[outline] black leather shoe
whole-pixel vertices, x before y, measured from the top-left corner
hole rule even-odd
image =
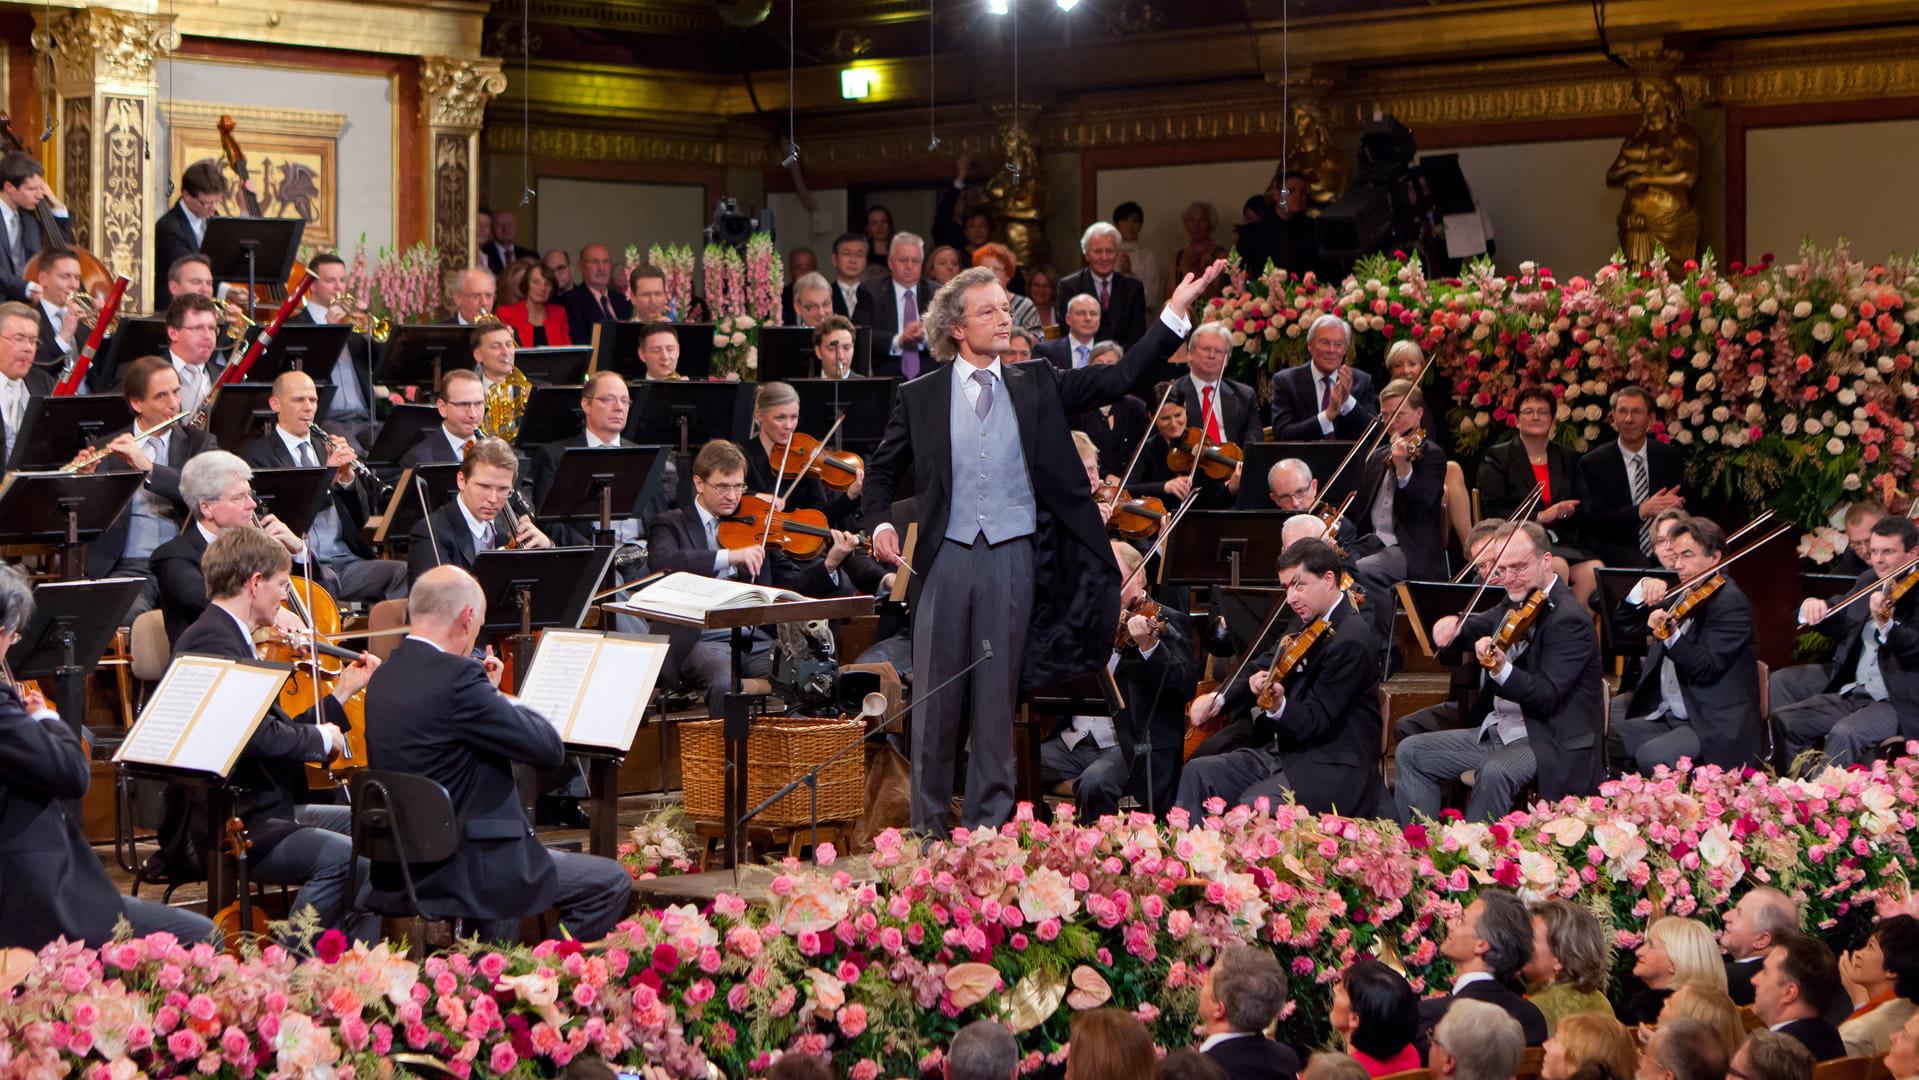
[[[591,818],[576,799],[564,798],[541,798],[536,805],[536,824],[582,829],[590,827]]]

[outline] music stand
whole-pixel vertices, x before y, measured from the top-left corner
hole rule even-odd
[[[812,377],[821,367],[813,351],[814,328],[801,326],[762,327],[758,333],[756,344],[758,362],[757,375],[759,381],[792,381]]]
[[[437,508],[456,493],[456,478],[461,464],[443,462],[423,464],[403,470],[391,493],[374,538],[375,543],[383,543],[393,538],[404,539],[409,536],[412,526],[424,516],[417,487],[424,485],[428,508]]]
[[[597,587],[610,568],[614,553],[611,548],[585,547],[479,551],[470,571],[487,597],[487,618],[482,630],[508,634],[554,627],[576,628],[582,623]]]
[[[811,378],[790,380],[801,403],[799,430],[816,438],[822,437],[842,411],[846,417],[836,436],[836,443],[862,449],[877,447],[881,441],[892,410],[894,392],[900,379],[887,377],[861,377],[842,380]]]
[[[515,443],[519,446],[531,447],[559,441],[580,433],[585,427],[581,385],[571,385],[535,385],[528,397]]]
[[[1854,576],[1821,572],[1803,572],[1798,575],[1800,591],[1802,600],[1813,598],[1827,600],[1837,597],[1842,597],[1852,590],[1857,580]]]
[[[1164,547],[1160,579],[1162,584],[1195,586],[1224,585],[1234,588],[1250,585],[1278,586],[1276,563],[1282,550],[1282,524],[1294,513],[1280,510],[1194,510],[1186,512]]]
[[[562,385],[577,390],[585,379],[593,358],[591,346],[561,346],[516,349],[514,363],[530,381],[537,385]]]
[[[634,400],[624,437],[641,445],[666,445],[682,453],[694,452],[709,439],[724,439],[744,444],[750,429],[754,383],[729,381],[709,382],[644,380],[632,384]]]
[[[8,665],[16,679],[43,679],[51,682],[56,709],[78,735],[86,736],[86,673],[94,669],[116,634],[122,620],[145,585],[144,577],[120,577],[85,581],[45,582],[33,588],[34,614],[7,655]]]
[[[92,394],[79,396],[43,397],[34,402],[35,407],[27,410],[8,467],[16,470],[53,469],[64,465],[89,446],[108,441],[112,435],[127,429],[132,417],[127,400],[119,394]]]
[[[281,373],[291,370],[302,371],[319,381],[330,375],[333,366],[346,347],[347,340],[355,334],[347,324],[284,323],[247,373],[248,381],[269,383]],[[258,338],[260,329],[256,327],[246,335],[250,342]]]
[[[122,317],[114,331],[102,347],[89,371],[89,384],[97,386],[102,373],[112,377],[105,381],[117,383],[117,374],[134,360],[147,355],[168,356],[169,345],[164,315],[142,317]],[[107,391],[113,387],[100,387]]]
[[[368,449],[367,458],[369,462],[390,464],[398,461],[420,438],[422,434],[442,423],[436,406],[414,403],[396,405],[385,419],[378,435]]]
[[[84,578],[85,544],[98,537],[119,518],[145,479],[145,473],[130,469],[123,471],[107,471],[86,475],[55,472],[10,472],[0,477],[0,530],[0,544],[58,544],[63,546],[63,572],[70,581]]]
[[[1642,578],[1652,577],[1674,585],[1679,580],[1676,573],[1662,569],[1599,567],[1596,571],[1598,590],[1602,655],[1618,658],[1643,658],[1648,652],[1646,619],[1652,609],[1647,607],[1638,608],[1632,613],[1621,611],[1627,597]]]
[[[644,379],[645,369],[638,357],[641,323],[631,321],[619,322],[601,322],[595,323],[595,370],[613,370],[630,379]]]
[[[221,448],[235,452],[246,443],[263,434],[279,419],[268,404],[272,394],[272,384],[249,381],[221,386],[215,395],[206,428]],[[329,407],[334,395],[333,384],[316,385],[321,415]]]
[[[321,465],[308,467],[263,468],[254,470],[251,483],[254,497],[261,507],[261,513],[274,515],[296,535],[304,537],[310,530],[314,519],[323,507],[329,481],[335,470]]]
[[[436,390],[443,373],[458,368],[474,368],[469,340],[474,327],[455,325],[413,325],[395,327],[382,353],[373,381],[384,386],[423,386]]]
[[[609,546],[613,544],[612,521],[637,516],[648,494],[656,487],[667,456],[665,447],[620,447],[566,447],[540,505],[534,511],[539,521],[591,522],[596,530],[595,544]]]
[[[680,350],[676,371],[690,380],[701,380],[712,376],[712,362],[715,349],[714,336],[715,328],[713,323],[675,323],[675,328]],[[643,364],[640,374],[644,374]]]
[[[1453,664],[1466,654],[1458,647],[1435,648],[1431,630],[1440,618],[1459,615],[1478,588],[1474,583],[1403,581],[1394,586],[1401,610],[1407,615],[1416,639],[1425,655]],[[1504,599],[1504,590],[1490,586],[1481,593],[1473,609],[1474,613],[1493,607]]]
[[[259,282],[264,280],[271,286],[284,286],[290,276],[306,223],[303,218],[217,217],[207,222],[199,253],[208,259],[214,281],[232,283],[244,281],[250,294],[256,293]]]
[[[1329,486],[1327,480],[1354,445],[1352,441],[1290,441],[1286,442],[1253,442],[1244,447],[1244,465],[1236,506],[1242,509],[1260,509],[1272,506],[1267,476],[1272,465],[1283,459],[1296,458],[1306,463],[1320,486],[1319,499],[1335,507],[1358,486],[1364,466],[1364,456],[1355,457],[1333,484]]]

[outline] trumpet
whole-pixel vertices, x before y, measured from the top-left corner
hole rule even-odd
[[[240,306],[228,301],[221,306],[218,321],[222,330],[230,336],[241,337],[249,330],[256,326],[257,322]]]
[[[389,319],[375,315],[363,305],[353,293],[347,291],[341,293],[331,306],[337,307],[347,314],[347,323],[356,334],[370,334],[376,343],[384,343],[391,337],[392,325]]]
[[[97,304],[89,293],[83,289],[74,291],[69,295],[67,303],[77,311],[83,321],[92,324],[97,324],[99,320],[99,310]],[[107,324],[107,333],[112,334],[118,331],[122,314],[117,309],[113,317]]]

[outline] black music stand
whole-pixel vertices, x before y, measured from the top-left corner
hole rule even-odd
[[[801,403],[799,430],[816,438],[822,437],[842,412],[846,417],[835,438],[837,444],[863,450],[879,446],[891,413],[894,393],[900,379],[888,377],[859,377],[842,380],[811,378],[790,380]]]
[[[258,284],[263,280],[273,286],[283,286],[290,277],[306,223],[303,218],[215,217],[207,222],[199,253],[208,260],[214,282],[245,283],[250,294],[256,293]]]
[[[111,436],[127,428],[133,419],[127,400],[120,394],[92,394],[88,395],[39,398],[27,411],[8,466],[12,469],[53,469],[65,465],[83,449],[110,441]]]
[[[594,370],[613,370],[630,379],[644,379],[645,368],[638,358],[641,327],[646,324],[631,321],[619,322],[604,322],[595,323],[595,349]]]
[[[1472,583],[1402,581],[1394,587],[1401,609],[1409,618],[1413,632],[1423,652],[1450,664],[1457,664],[1467,655],[1460,642],[1442,649],[1435,646],[1432,635],[1433,627],[1440,618],[1460,615],[1479,587]],[[1503,588],[1487,587],[1472,608],[1475,613],[1495,606],[1505,598]]]
[[[1600,567],[1596,569],[1600,620],[1600,638],[1602,655],[1615,658],[1642,658],[1648,653],[1646,617],[1650,614],[1651,607],[1638,608],[1635,616],[1621,610],[1626,598],[1641,579],[1651,577],[1676,585],[1678,578],[1676,573],[1663,569]]]
[[[819,370],[819,363],[813,352],[813,328],[801,326],[763,327],[758,333],[756,344],[758,361],[757,374],[759,382],[790,381],[811,377]]]
[[[1024,729],[1024,744],[1016,750],[1016,799],[1041,806],[1047,793],[1041,778],[1041,747],[1048,733],[1057,722],[1075,716],[1116,716],[1126,704],[1111,673],[1103,669],[1087,672],[1019,694],[1016,727]]]
[[[1799,586],[1802,599],[1818,598],[1824,600],[1845,596],[1854,588],[1857,578],[1851,575],[1817,572],[1801,572],[1798,576]]]
[[[731,381],[707,382],[645,380],[631,384],[634,400],[624,437],[636,444],[670,446],[678,456],[678,505],[688,505],[692,495],[691,457],[709,439],[724,439],[744,445],[750,430],[753,397],[757,384]]]
[[[247,373],[248,381],[269,383],[281,373],[291,370],[303,371],[318,381],[325,381],[353,333],[352,328],[345,324],[284,323]],[[249,342],[256,340],[261,330],[257,327],[246,334]]]
[[[569,447],[564,450],[542,501],[534,513],[539,521],[592,522],[596,545],[613,546],[612,521],[637,516],[647,497],[657,486],[668,454],[663,446],[623,447]]]
[[[1164,547],[1160,583],[1192,586],[1223,585],[1235,588],[1252,585],[1277,587],[1278,583],[1276,564],[1282,549],[1282,524],[1294,513],[1280,510],[1197,510],[1186,511]]]
[[[7,655],[8,667],[16,678],[46,680],[53,687],[54,706],[76,733],[86,738],[86,673],[94,669],[114,637],[121,622],[146,583],[143,577],[124,577],[81,581],[47,582],[34,587],[34,614]]]
[[[714,350],[714,323],[675,323],[675,328],[680,350],[677,366],[677,372],[690,380],[702,380],[712,376],[712,363]],[[643,363],[638,374],[644,375]]]
[[[473,327],[456,325],[411,325],[395,327],[382,353],[372,381],[383,386],[423,386],[435,390],[443,373],[458,368],[473,368],[472,349],[469,343]]]
[[[577,628],[583,620],[596,589],[609,571],[614,553],[611,548],[583,547],[561,547],[538,549],[491,550],[477,553],[471,572],[487,598],[487,618],[482,630],[506,634],[556,627]]]
[[[441,462],[414,466],[402,471],[390,495],[375,537],[376,544],[396,539],[404,540],[409,536],[412,526],[455,494],[457,490],[456,480],[460,463]],[[424,487],[426,508],[422,510],[421,497],[418,489]]]
[[[263,468],[254,470],[251,483],[255,500],[260,504],[262,513],[269,513],[276,517],[296,535],[304,537],[311,529],[313,520],[322,509],[330,479],[335,470],[321,465],[309,467]]]
[[[573,385],[535,385],[528,396],[515,444],[524,447],[532,447],[567,439],[584,430],[584,411],[581,387],[577,383]]]
[[[228,384],[219,388],[215,395],[206,428],[221,448],[235,452],[246,443],[268,431],[277,421],[277,416],[268,404],[273,391],[270,383],[249,381]],[[327,384],[316,387],[319,401],[319,414],[323,415],[333,399],[334,386]]]
[[[383,422],[379,434],[368,449],[367,458],[369,462],[390,464],[398,461],[420,438],[423,432],[429,432],[443,422],[436,407],[430,404],[404,403],[394,407]]]
[[[0,530],[0,544],[54,544],[63,545],[63,572],[70,581],[84,578],[85,544],[98,537],[120,517],[146,477],[141,471],[130,469],[123,471],[105,471],[87,475],[53,472],[9,472],[0,478]]]
[[[576,390],[584,382],[593,359],[591,346],[560,346],[516,349],[514,363],[530,381],[536,384],[563,386]]]
[[[1355,457],[1330,487],[1326,481],[1354,446],[1352,441],[1294,441],[1290,442],[1255,442],[1244,447],[1243,473],[1236,504],[1240,509],[1264,509],[1272,506],[1267,478],[1270,467],[1280,460],[1296,458],[1306,463],[1320,486],[1319,499],[1335,507],[1358,486],[1364,466],[1364,455]],[[1194,414],[1189,411],[1189,424]]]
[[[143,317],[121,317],[116,328],[96,355],[88,377],[89,386],[104,391],[112,391],[116,386],[101,386],[102,375],[106,375],[105,381],[117,385],[119,373],[131,362],[143,356],[154,355],[164,357],[168,355],[169,343],[163,314]]]

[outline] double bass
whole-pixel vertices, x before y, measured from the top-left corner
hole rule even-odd
[[[30,282],[37,277],[46,259],[57,253],[71,254],[78,260],[84,290],[92,299],[97,309],[103,308],[114,285],[115,274],[96,254],[72,243],[60,227],[51,207],[46,199],[42,199],[33,211],[42,239],[41,249],[30,258],[21,276]],[[9,114],[0,111],[0,143],[7,149],[36,157],[12,127]]]
[[[233,135],[237,125],[231,115],[222,115],[218,123],[218,127],[225,163],[240,181],[243,205],[249,217],[263,217],[257,194],[246,186],[252,181],[245,153]],[[245,314],[258,319],[260,310],[273,311],[307,272],[304,262],[295,258],[285,282],[255,283],[252,302]]]

